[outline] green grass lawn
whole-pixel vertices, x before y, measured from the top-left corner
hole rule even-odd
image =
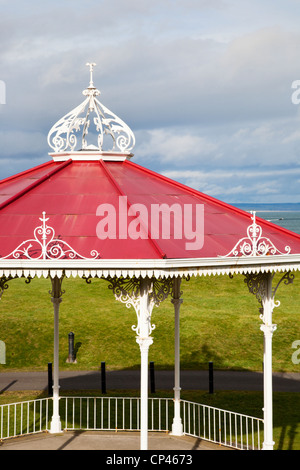
[[[250,294],[242,276],[236,276],[232,279],[226,276],[192,278],[188,281],[182,280],[183,300],[180,323],[181,369],[206,369],[209,361],[214,361],[214,369],[262,370],[263,350],[263,334],[260,330],[259,304],[254,295]],[[131,326],[136,324],[136,315],[133,307],[129,308],[115,299],[105,280],[94,279],[90,285],[80,278],[63,280],[64,293],[60,311],[60,369],[98,370],[102,361],[106,361],[106,368],[112,370],[140,367],[140,352]],[[49,279],[35,279],[26,285],[23,278],[10,281],[0,303],[0,339],[6,343],[6,365],[0,365],[0,371],[17,370],[47,370],[47,362],[53,362],[53,308],[49,292],[51,284]],[[277,298],[281,303],[280,307],[274,309],[273,322],[277,324],[277,329],[273,336],[273,371],[300,372],[300,364],[292,363],[292,343],[300,338],[299,306],[300,302],[300,279],[296,277],[293,284],[286,286],[282,284],[277,292]],[[157,326],[152,334],[154,342],[149,351],[149,360],[155,362],[156,369],[171,369],[174,363],[174,320],[173,306],[168,299],[153,309],[152,322]],[[71,330],[75,335],[75,345],[77,352],[77,364],[67,364],[68,348],[68,334]]]

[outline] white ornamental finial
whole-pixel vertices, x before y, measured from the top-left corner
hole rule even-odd
[[[86,63],[86,66],[89,66],[90,72],[90,81],[89,88],[94,88],[93,79],[93,70],[96,65],[96,63]]]
[[[48,135],[48,143],[55,153],[70,152],[87,149],[106,153],[111,152],[125,155],[129,155],[135,144],[135,138],[133,133],[129,127],[117,116],[95,98],[100,95],[100,91],[94,86],[93,79],[93,71],[96,64],[93,62],[85,64],[89,67],[90,75],[90,80],[89,87],[84,90],[83,94],[86,98],[83,103],[75,108],[58,121],[51,129]],[[88,145],[87,138],[88,134],[94,132],[97,136],[97,145]],[[111,139],[106,138],[104,142],[104,136],[110,136]],[[95,125],[93,130],[91,124]],[[109,147],[109,140],[111,144]]]

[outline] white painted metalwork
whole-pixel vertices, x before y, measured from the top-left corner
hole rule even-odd
[[[199,438],[230,447],[243,450],[261,450],[261,438],[260,436],[263,420],[258,418],[221,409],[184,400],[182,401],[183,413],[183,428],[184,434]]]
[[[182,293],[180,290],[181,278],[177,277],[179,278],[174,278],[173,284],[172,297],[171,301],[174,306],[174,324],[175,328],[174,341],[174,354],[175,358],[174,377],[174,417],[172,425],[172,434],[178,436],[183,435],[183,428],[180,410],[180,394],[181,390],[180,383],[180,307],[183,301],[180,297],[181,297]]]
[[[129,154],[135,144],[135,137],[131,129],[117,116],[102,104],[96,97],[100,95],[100,91],[93,85],[93,69],[96,63],[86,63],[90,70],[90,81],[89,86],[83,91],[83,95],[87,97],[82,103],[64,116],[50,129],[48,136],[48,143],[55,153],[83,150],[103,152],[118,152],[122,154]],[[91,121],[93,122],[97,139],[97,145],[92,144],[88,145],[87,138],[90,128]],[[106,148],[105,136],[109,136],[112,144]],[[80,139],[77,137],[81,129],[82,131]]]
[[[9,254],[0,259],[4,260],[9,258],[35,260],[48,260],[71,259],[79,259],[87,260],[90,258],[83,257],[78,253],[66,242],[58,238],[55,238],[55,229],[45,223],[50,219],[46,217],[46,212],[42,211],[42,218],[38,218],[43,224],[34,229],[33,238],[22,242],[20,245]],[[96,250],[92,250],[91,253],[92,259],[97,259],[100,255]]]
[[[117,300],[125,304],[127,308],[133,307],[137,315],[137,325],[132,325],[132,330],[136,332],[137,336],[141,336],[141,331],[144,327],[141,312],[141,302],[140,304],[142,289],[142,280],[139,276],[138,278],[134,277],[126,278],[109,277],[109,289],[112,289],[116,299]],[[166,299],[172,290],[173,283],[173,279],[157,279],[151,276],[150,282],[148,283],[147,290],[148,297],[147,310],[147,318],[146,322],[147,328],[147,336],[150,336],[155,327],[155,325],[151,323],[151,317],[154,306],[159,306],[160,302]]]
[[[273,450],[274,443],[273,438],[273,402],[272,369],[272,337],[278,326],[272,323],[272,316],[274,307],[278,307],[281,303],[275,300],[275,295],[279,286],[282,281],[286,284],[293,283],[294,275],[289,272],[283,275],[276,287],[272,287],[274,273],[260,273],[256,275],[250,274],[246,275],[245,278],[249,291],[254,294],[261,305],[260,312],[260,317],[263,323],[260,328],[264,335],[264,369],[263,373],[264,381],[264,406],[263,410],[264,414],[264,435],[263,450]]]
[[[85,397],[81,396],[71,397],[62,396],[59,403],[62,427],[64,431],[77,431],[81,430],[100,431],[141,431],[141,399],[134,397]],[[184,434],[234,448],[246,450],[261,449],[260,434],[264,420],[257,418],[188,401],[181,400]],[[53,411],[53,398],[44,398],[29,401],[0,405],[0,439],[4,440],[14,437],[41,432],[50,431],[51,427],[50,417]],[[149,420],[149,431],[156,431],[169,432],[174,414],[173,400],[169,398],[148,398]]]
[[[154,305],[158,305],[162,301],[169,295],[173,286],[173,279],[157,279],[153,278],[133,278],[129,279],[115,278],[109,279],[110,284],[109,286],[113,291],[116,298],[128,307],[134,306],[137,317],[137,325],[131,328],[137,333],[136,340],[140,348],[141,358],[141,376],[140,380],[141,400],[141,422],[140,445],[141,450],[148,450],[148,356],[149,348],[153,341],[151,334],[155,327],[151,322],[151,316]]]
[[[235,246],[225,257],[234,256],[245,256],[250,257],[272,255],[276,255],[289,254],[292,249],[288,246],[285,247],[285,253],[283,253],[277,249],[270,239],[262,236],[262,230],[261,226],[256,223],[256,213],[254,210],[251,214],[252,223],[247,229],[247,237],[244,237],[237,242]]]
[[[205,276],[228,275],[267,272],[277,272],[300,271],[300,254],[278,255],[248,257],[227,257],[205,258],[173,259],[96,259],[93,258],[85,259],[76,258],[51,260],[51,259],[26,259],[26,263],[21,258],[0,258],[0,278],[30,277],[45,278],[65,275],[68,278],[74,277],[109,278],[145,277],[170,278],[174,276],[184,278],[190,276]]]
[[[49,404],[53,399],[45,398],[43,399],[39,399],[21,402],[0,405],[0,439],[2,440],[23,435],[42,432],[48,430],[49,426]]]
[[[62,279],[56,277],[51,280],[52,284],[51,299],[53,304],[54,314],[54,365],[53,388],[53,413],[51,422],[50,433],[59,433],[62,431],[60,415],[59,410],[59,368],[59,312],[60,304],[62,301]]]

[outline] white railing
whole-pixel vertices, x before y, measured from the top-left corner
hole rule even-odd
[[[181,400],[181,413],[184,434],[239,449],[260,449],[260,436],[263,420],[248,416],[183,400]],[[140,431],[140,399],[129,397],[61,397],[59,403],[62,429],[69,430],[126,431]],[[0,440],[22,435],[41,432],[49,430],[53,406],[52,397],[4,405],[0,405]],[[174,414],[174,404],[172,398],[149,398],[149,416],[148,427],[149,431],[170,431]]]
[[[245,415],[183,400],[181,401],[182,407],[182,412],[183,428],[184,434],[203,439],[226,446],[244,450],[261,450],[261,438],[260,434],[263,429],[263,420]]]
[[[0,405],[0,440],[27,434],[42,432],[48,430],[49,419],[52,415],[52,399],[48,398],[39,399],[3,405]],[[50,404],[51,411],[49,408]]]
[[[109,431],[113,430],[126,431],[138,431],[140,428],[140,399],[129,397],[64,397],[64,406],[60,413],[65,430],[94,430]],[[149,431],[168,431],[170,428],[170,422],[173,417],[173,400],[168,398],[149,398],[149,423],[148,427]]]

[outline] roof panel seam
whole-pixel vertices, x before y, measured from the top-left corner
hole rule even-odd
[[[108,177],[117,190],[121,196],[126,196],[127,200],[127,205],[128,207],[132,206],[131,202],[129,201],[128,197],[122,190],[115,179],[110,171],[107,167],[107,166],[102,159],[99,162]],[[161,249],[156,241],[152,239],[148,229],[147,231],[148,237],[148,238],[161,258],[166,258],[167,256],[166,255]]]
[[[71,163],[73,163],[71,159],[56,167],[51,171],[37,180],[36,181],[20,191],[6,201],[5,201],[1,204],[0,205],[0,210],[1,210],[24,195],[42,183],[55,174],[63,169]]]
[[[11,181],[24,176],[29,173],[31,173],[37,170],[39,170],[43,168],[52,164],[54,162],[51,160],[48,161],[43,163],[37,166],[26,170],[14,175],[12,175],[0,181],[0,184],[7,183]]]

